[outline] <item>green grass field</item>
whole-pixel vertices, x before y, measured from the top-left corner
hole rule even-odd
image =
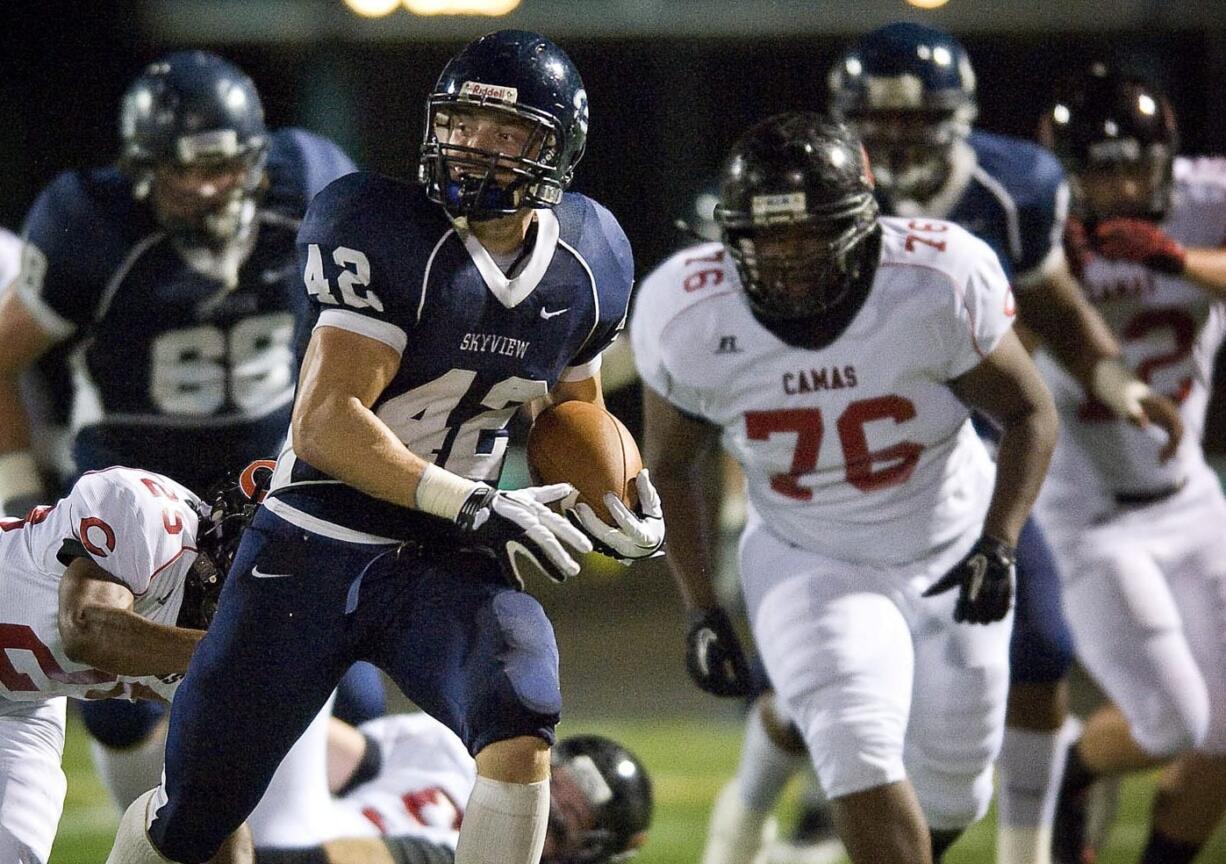
[[[740,729],[734,722],[684,719],[662,721],[602,722],[566,721],[562,734],[594,732],[618,738],[638,753],[653,774],[657,799],[657,813],[651,840],[637,860],[643,864],[690,864],[698,860],[706,825],[706,816],[713,797],[734,770],[739,749]],[[117,819],[91,769],[85,733],[72,720],[64,763],[69,785],[65,809],[51,864],[91,864],[104,861]],[[1146,819],[1152,788],[1151,777],[1138,777],[1124,786],[1120,815],[1113,832],[1111,845],[1101,860],[1102,864],[1123,864],[1136,861],[1145,836]],[[947,864],[985,864],[992,861],[992,816],[970,830],[947,856]],[[1226,861],[1226,834],[1219,832],[1215,843],[1198,859],[1204,864]]]

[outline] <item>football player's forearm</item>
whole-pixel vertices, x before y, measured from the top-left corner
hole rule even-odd
[[[191,657],[204,632],[159,624],[141,617],[130,610],[99,606],[88,606],[76,611],[70,631],[62,633],[66,652],[72,660],[112,674],[132,676],[158,676],[186,672]]]
[[[14,375],[0,373],[0,454],[27,450],[31,444],[28,417],[21,398],[18,378]]]
[[[687,608],[711,608],[718,605],[712,582],[714,571],[714,550],[717,546],[717,504],[703,487],[701,477],[696,473],[664,464],[650,465],[652,477],[668,519],[668,542],[666,548],[666,560]]]
[[[1208,248],[1188,248],[1186,252],[1186,262],[1184,276],[1218,298],[1226,298],[1226,249]]]
[[[1024,523],[1037,497],[1048,467],[1058,432],[1058,419],[1054,407],[1049,402],[1035,406],[1006,423],[998,448],[996,482],[988,512],[985,518],[983,533],[1016,547]]]
[[[1085,387],[1091,386],[1094,367],[1100,359],[1118,357],[1121,353],[1119,343],[1101,316],[1085,297],[1070,273],[1059,270],[1040,286],[1017,294],[1017,300],[1022,321],[1043,340],[1056,360]]]
[[[354,397],[339,397],[313,407],[301,406],[294,412],[294,452],[315,468],[370,495],[404,507],[416,507],[416,487],[427,463],[408,449],[374,413]]]

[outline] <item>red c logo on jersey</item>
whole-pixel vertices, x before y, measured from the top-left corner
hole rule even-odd
[[[79,527],[79,534],[81,542],[90,553],[101,558],[106,558],[115,549],[116,541],[113,529],[104,521],[96,517],[88,517],[81,520]],[[95,529],[95,537],[100,530],[105,548],[96,545],[91,538],[91,529]]]

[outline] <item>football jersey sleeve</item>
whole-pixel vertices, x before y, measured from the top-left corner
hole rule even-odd
[[[320,313],[315,327],[334,326],[380,341],[402,354],[407,343],[407,322],[415,320],[417,300],[421,295],[420,274],[396,272],[396,252],[384,238],[393,237],[403,244],[412,241],[412,228],[404,217],[404,203],[395,197],[395,189],[402,186],[388,179],[361,172],[350,174],[331,183],[313,199],[300,227],[297,240],[298,261],[308,295]]]
[[[634,276],[634,262],[629,242],[616,218],[605,208],[592,201],[597,254],[593,255],[592,267],[598,299],[598,318],[592,333],[561,375],[562,380],[574,380],[593,375],[598,368],[598,357],[614,341],[625,326]]]
[[[951,347],[947,378],[953,379],[974,368],[996,348],[1014,323],[1016,305],[1008,280],[996,255],[984,242],[964,233],[963,251],[969,264],[960,280],[955,276],[954,302],[949,320],[948,343]]]
[[[644,383],[684,413],[697,417],[703,417],[701,394],[683,382],[672,367],[678,356],[683,357],[686,346],[669,343],[669,324],[686,311],[684,291],[681,287],[680,256],[675,255],[658,267],[641,282],[636,295],[629,326],[630,342],[637,370]]]
[[[1060,265],[1064,259],[1062,239],[1068,213],[1069,188],[1062,169],[1053,155],[1036,147],[1032,181],[1031,194],[1020,201],[1018,216],[1021,255],[1015,263],[1016,284],[1023,289],[1038,283]]]
[[[59,555],[62,561],[87,555],[117,582],[126,586],[138,597],[146,593],[157,576],[185,554],[195,554],[194,541],[198,519],[187,490],[160,475],[118,468],[83,474],[60,506],[67,506],[72,539],[67,538]]]
[[[90,250],[95,244],[90,240],[93,229],[89,206],[77,176],[67,173],[59,176],[39,195],[26,217],[20,270],[15,283],[19,296],[43,329],[54,338],[63,340],[92,320],[104,287],[87,269]]]

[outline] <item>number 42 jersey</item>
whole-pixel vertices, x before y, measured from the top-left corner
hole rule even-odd
[[[642,282],[630,327],[636,363],[645,383],[681,411],[721,427],[724,447],[744,466],[750,505],[773,531],[793,544],[848,562],[887,566],[918,561],[981,524],[991,492],[995,468],[969,422],[969,412],[947,383],[977,366],[1009,331],[1014,313],[1013,298],[997,257],[987,245],[951,222],[882,218],[882,258],[868,297],[846,330],[826,348],[810,350],[788,346],[757,322],[749,308],[734,265],[722,244],[706,244],[677,252]]]
[[[520,405],[546,395],[560,380],[586,380],[599,372],[600,355],[623,327],[634,273],[630,247],[618,223],[606,209],[582,195],[567,192],[558,207],[535,211],[530,252],[507,274],[473,236],[459,233],[439,206],[426,198],[422,187],[360,172],[337,180],[313,200],[298,235],[299,261],[307,292],[320,309],[316,327],[337,327],[386,344],[401,356],[398,372],[372,406],[376,415],[417,456],[472,480],[497,482],[507,446],[508,423]],[[268,509],[298,526],[339,539],[370,543],[438,533],[444,521],[376,499],[325,475],[295,454],[291,437],[279,460]]]

